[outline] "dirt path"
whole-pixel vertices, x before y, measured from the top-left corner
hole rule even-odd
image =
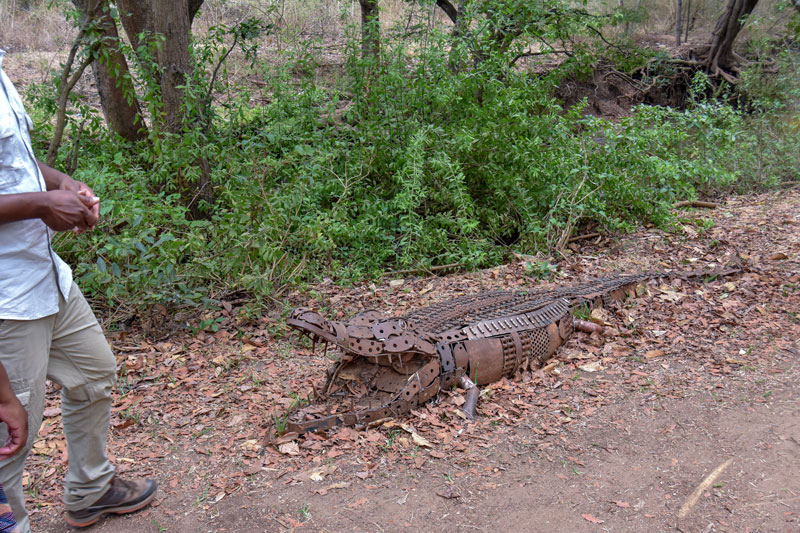
[[[480,420],[469,425],[454,414],[461,398],[455,392],[403,419],[432,445],[419,447],[397,423],[361,432],[345,429],[331,434],[295,439],[291,456],[261,445],[275,416],[279,416],[321,376],[326,362],[283,336],[279,312],[246,325],[233,309],[223,311],[223,330],[155,341],[120,332],[112,336],[123,367],[110,449],[121,471],[153,475],[163,487],[155,507],[131,516],[105,519],[93,532],[330,531],[799,531],[800,523],[800,190],[785,193],[733,199],[715,211],[686,211],[673,231],[646,230],[621,238],[581,243],[560,260],[554,283],[561,284],[617,272],[706,269],[740,256],[747,268],[742,276],[699,283],[651,283],[621,310],[604,316],[610,327],[603,340],[579,335],[560,351],[554,370],[522,375],[487,388],[479,406]],[[294,304],[309,304],[347,315],[366,305],[395,313],[463,293],[493,288],[527,288],[547,283],[531,277],[524,260],[476,274],[408,280],[392,288],[387,281],[345,290],[325,283],[303,295],[294,295]],[[36,531],[65,531],[58,502],[59,480],[66,464],[55,390],[28,479]],[[682,520],[677,513],[691,493],[710,472],[731,458],[731,463]]]

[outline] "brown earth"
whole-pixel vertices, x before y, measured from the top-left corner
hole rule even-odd
[[[746,269],[741,276],[698,283],[652,282],[622,308],[601,316],[609,325],[604,338],[577,335],[558,354],[557,364],[548,372],[527,373],[485,388],[475,423],[467,423],[456,415],[461,395],[452,391],[399,422],[411,425],[431,446],[419,446],[396,421],[365,431],[346,430],[285,440],[281,454],[275,445],[262,446],[275,421],[324,374],[325,359],[287,336],[279,310],[249,322],[231,305],[206,319],[221,318],[221,330],[154,340],[126,332],[109,332],[121,365],[109,452],[123,474],[155,477],[162,487],[154,506],[137,514],[103,519],[92,532],[317,531],[800,531],[800,189],[775,193],[733,198],[716,210],[684,210],[672,231],[645,229],[631,235],[578,241],[558,260],[554,283],[561,284],[622,272],[707,269],[740,258]],[[397,313],[460,294],[495,288],[527,288],[552,283],[532,278],[524,256],[518,262],[478,273],[410,279],[390,285],[389,278],[351,289],[324,283],[292,298],[292,305],[312,305],[344,317],[366,306]],[[66,463],[56,390],[52,392],[27,479],[35,531],[64,532],[58,488]],[[733,460],[682,520],[678,510],[706,476],[728,460]]]

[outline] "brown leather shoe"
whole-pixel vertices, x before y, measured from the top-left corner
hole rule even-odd
[[[94,524],[105,514],[123,514],[136,511],[148,505],[154,498],[157,488],[155,481],[149,479],[131,480],[125,480],[115,476],[111,481],[110,487],[103,497],[88,508],[76,511],[67,511],[65,519],[70,526],[77,527],[84,527]]]

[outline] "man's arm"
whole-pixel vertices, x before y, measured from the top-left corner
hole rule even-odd
[[[54,191],[0,195],[0,223],[5,223],[38,218],[54,230],[59,231],[65,231],[75,228],[82,230],[93,228],[97,222],[97,218],[91,210],[98,204],[95,199],[69,191],[56,190]]]
[[[26,411],[12,390],[10,382],[4,367],[0,363],[0,421],[5,422],[8,429],[8,438],[0,449],[0,460],[4,460],[14,455],[22,449],[26,442],[28,437],[28,419]]]
[[[91,205],[87,204],[94,218],[94,222],[85,227],[78,228],[81,232],[86,229],[94,229],[100,216],[100,201],[95,199],[94,191],[87,185],[81,181],[75,180],[66,174],[46,165],[37,159],[36,163],[41,171],[48,191],[70,191],[85,197],[95,200]]]
[[[43,175],[46,185],[48,191],[59,190],[70,190],[77,193],[81,188],[81,184],[85,188],[89,190],[87,186],[76,180],[75,180],[68,175],[53,168],[48,166],[37,159],[37,164]]]
[[[99,201],[88,186],[38,161],[47,187],[47,192],[37,192],[0,195],[0,223],[5,223],[38,218],[54,230],[63,231],[74,229],[81,231],[94,228],[99,216]]]

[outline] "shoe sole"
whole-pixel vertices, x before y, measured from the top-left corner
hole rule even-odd
[[[100,520],[104,515],[111,514],[121,515],[135,512],[150,504],[155,497],[157,491],[155,489],[152,494],[148,496],[145,500],[131,506],[127,506],[112,508],[100,511],[96,514],[80,522],[70,518],[68,512],[65,516],[65,520],[67,524],[74,528],[83,528],[94,524]]]

